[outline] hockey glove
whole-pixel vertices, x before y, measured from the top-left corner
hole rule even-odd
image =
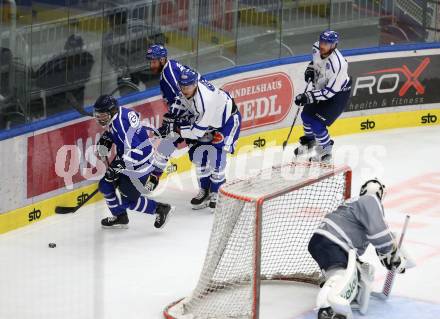
[[[99,157],[103,158],[104,157],[109,156],[109,153],[111,149],[113,143],[110,133],[107,131],[105,131],[101,136],[96,146],[96,151]]]
[[[174,129],[175,132],[181,135],[181,131],[186,129],[190,129],[191,128],[191,124],[187,119],[183,118],[178,118],[180,119],[176,119]]]
[[[119,178],[120,173],[125,169],[125,164],[123,160],[119,159],[114,159],[116,160],[113,160],[109,167],[107,169],[105,173],[104,179],[108,182],[114,182],[118,180]]]
[[[315,72],[313,67],[310,63],[306,70],[305,69],[304,77],[306,82],[314,82],[315,76]]]
[[[191,122],[185,117],[180,118],[176,119],[175,123],[177,123],[175,124],[181,128],[182,127],[184,127],[191,126]]]
[[[208,143],[213,141],[214,137],[214,132],[209,132],[211,131],[207,132],[197,141],[199,141],[203,143]],[[220,134],[219,132],[218,134]]]
[[[302,106],[307,104],[311,104],[314,102],[314,98],[312,93],[310,92],[306,92],[304,93],[298,94],[295,99],[295,104],[299,106]]]
[[[172,130],[173,132],[173,128],[175,120],[169,113],[164,114],[162,124],[162,125],[158,130],[160,137],[165,138]]]
[[[402,262],[399,251],[395,246],[392,251],[392,252],[389,253],[384,255],[380,253],[376,250],[376,252],[383,266],[387,269],[391,271],[395,271],[399,273],[404,273],[406,268],[400,267]]]
[[[148,177],[145,187],[148,192],[150,192],[154,191],[157,187],[159,183],[160,176],[162,175],[162,172],[157,171],[153,171]]]

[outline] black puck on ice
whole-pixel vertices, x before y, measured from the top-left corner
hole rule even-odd
[[[54,243],[49,243],[48,247],[49,245],[49,248],[55,248],[56,246],[56,244]]]

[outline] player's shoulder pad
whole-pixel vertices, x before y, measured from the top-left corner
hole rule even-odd
[[[332,70],[333,73],[339,73],[342,67],[344,62],[345,62],[340,54],[334,50],[330,55],[327,60],[326,67],[328,70]]]
[[[140,125],[140,117],[138,113],[130,109],[127,115],[130,126],[134,128],[138,128]]]
[[[376,195],[370,194],[365,194],[367,195],[360,196],[358,202],[360,204],[366,208],[368,209],[377,208],[383,213],[383,207],[379,199]]]
[[[181,73],[182,71],[186,69],[190,69],[191,70],[190,68],[182,64],[176,60],[169,60],[169,67],[173,69],[173,71]]]
[[[121,116],[121,117],[123,121],[128,123],[128,125],[134,128],[138,128],[140,124],[140,118],[139,113],[131,109],[124,108],[120,108]]]

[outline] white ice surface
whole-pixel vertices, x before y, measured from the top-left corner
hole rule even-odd
[[[190,174],[181,174],[163,185],[156,199],[176,205],[177,209],[164,230],[153,229],[153,217],[137,213],[130,213],[130,228],[126,230],[101,230],[99,220],[109,214],[103,201],[83,208],[75,214],[54,216],[30,226],[0,236],[0,319],[59,319],[102,319],[159,319],[163,308],[173,301],[188,295],[196,285],[203,262],[210,234],[212,215],[209,211],[191,211],[188,200],[197,192]],[[402,129],[340,137],[336,138],[335,162],[351,164],[353,171],[353,193],[357,192],[362,180],[369,177],[381,177],[390,190],[387,196],[386,213],[391,226],[396,232],[401,228],[405,213],[411,214],[412,218],[406,241],[407,249],[419,265],[396,279],[392,298],[387,302],[372,300],[367,318],[438,318],[440,311],[440,205],[440,126],[409,129]],[[282,286],[278,291],[262,292],[262,319],[313,318],[315,288],[287,287]],[[229,176],[249,173],[251,168],[242,166],[251,162],[254,168],[271,165],[271,157],[279,160],[282,156],[278,147],[241,156],[229,170]],[[376,288],[380,288],[385,273],[370,249],[365,258],[377,265]],[[56,249],[47,248],[50,242],[57,243]]]

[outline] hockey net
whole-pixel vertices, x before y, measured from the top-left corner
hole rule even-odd
[[[335,167],[331,165],[292,163],[261,172],[251,177],[227,183],[221,187],[209,244],[203,268],[197,286],[191,295],[167,307],[164,312],[165,318],[195,319],[202,318],[259,318],[260,285],[263,280],[285,280],[319,284],[321,280],[321,271],[308,252],[307,248],[309,240],[325,214],[332,212],[346,199],[350,197],[351,181],[351,170],[347,167]]]

